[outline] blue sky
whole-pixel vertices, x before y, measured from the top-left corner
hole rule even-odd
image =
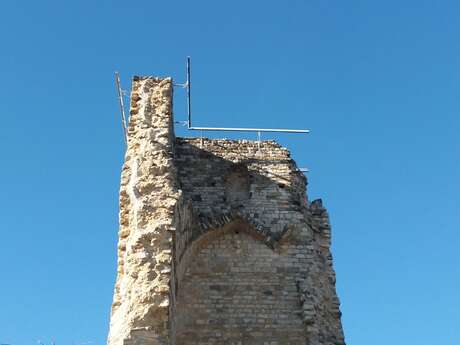
[[[185,56],[192,55],[194,125],[257,127],[311,128],[309,136],[268,135],[290,148],[300,166],[309,168],[309,198],[322,198],[330,213],[333,230],[333,252],[337,274],[337,289],[342,302],[343,324],[348,345],[428,345],[457,344],[460,321],[459,203],[460,109],[460,4],[456,1],[354,1],[168,1],[2,1],[0,5],[0,84],[1,116],[0,144],[2,148],[0,208],[0,344],[36,345],[38,340],[59,345],[77,345],[89,341],[96,345],[105,344],[115,274],[119,177],[124,149],[113,75],[117,69],[127,90],[132,75],[168,75],[183,82]],[[175,120],[185,120],[184,92],[175,90]],[[225,137],[256,138],[253,134],[236,136],[225,133]],[[177,135],[192,135],[182,128],[177,128]]]

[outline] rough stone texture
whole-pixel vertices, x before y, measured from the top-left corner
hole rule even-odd
[[[328,215],[320,200],[309,202],[306,196],[306,178],[297,168],[288,151],[273,141],[217,140],[194,138],[175,138],[172,114],[172,80],[136,76],[133,81],[128,143],[120,191],[120,220],[118,266],[108,345],[140,344],[213,345],[217,344],[240,345],[343,345],[344,341],[330,248],[331,235]]]
[[[173,216],[175,207],[180,195],[176,185],[176,175],[173,162],[174,136],[172,118],[172,79],[134,78],[133,83],[130,117],[128,132],[128,146],[122,173],[120,193],[120,223],[118,253],[118,272],[113,301],[109,340],[110,344],[146,343],[150,344],[169,344],[170,275],[172,266]]]

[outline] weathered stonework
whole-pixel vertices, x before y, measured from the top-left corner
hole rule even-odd
[[[309,202],[306,196],[306,178],[298,169],[287,150],[273,141],[217,140],[194,138],[175,138],[172,113],[172,82],[170,78],[134,77],[133,84],[127,150],[122,175],[120,195],[120,224],[118,254],[118,272],[114,295],[108,345],[154,345],[158,344],[197,345],[343,345],[344,341],[330,248],[330,228],[328,215],[320,200]]]

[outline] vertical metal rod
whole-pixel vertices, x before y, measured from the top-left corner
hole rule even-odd
[[[120,108],[121,112],[122,122],[122,124],[124,135],[125,144],[127,144],[127,129],[125,111],[123,97],[123,90],[122,92],[121,86],[120,77],[118,72],[115,72],[115,77],[117,88],[118,95]]]
[[[186,67],[187,73],[187,79],[186,83],[187,91],[187,104],[188,124],[188,128],[192,127],[191,110],[191,60],[189,55],[187,58],[187,69]]]

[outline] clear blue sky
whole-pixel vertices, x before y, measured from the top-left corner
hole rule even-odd
[[[113,75],[119,69],[126,89],[133,74],[171,75],[182,83],[186,55],[193,57],[193,102],[196,125],[288,127],[312,129],[308,137],[281,135],[275,137],[291,149],[300,166],[309,168],[309,199],[322,197],[330,212],[333,229],[333,251],[347,345],[430,345],[459,344],[460,310],[460,202],[460,141],[460,5],[458,1],[354,1],[239,1],[35,1],[3,0],[0,5],[0,89],[1,111],[0,144],[2,148],[0,210],[0,343],[36,345],[38,339],[47,344],[69,345],[92,341],[94,345],[105,344],[116,266],[119,178],[124,149]],[[175,119],[185,120],[184,93],[176,90]],[[189,134],[179,127],[178,135]]]

